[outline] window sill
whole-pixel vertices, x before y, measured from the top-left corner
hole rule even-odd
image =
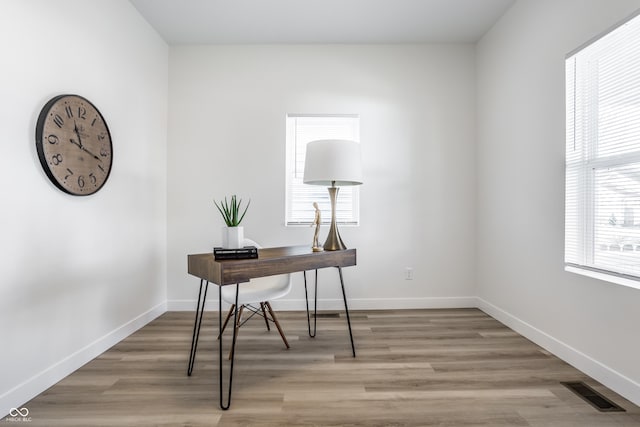
[[[309,228],[313,225],[314,227],[316,225],[312,223],[311,222],[305,223],[297,223],[299,222],[293,223],[286,223],[285,221],[285,227],[305,227]],[[336,223],[337,227],[340,228],[359,227],[360,223]],[[322,223],[321,225],[321,229],[325,229],[326,228],[328,230],[330,226],[330,223]]]
[[[610,274],[590,270],[572,266],[565,266],[565,271],[596,279],[629,287],[637,289],[640,289],[640,281],[629,279],[622,277]]]

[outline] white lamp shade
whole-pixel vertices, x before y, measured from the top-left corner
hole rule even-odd
[[[332,186],[330,185],[341,186],[358,185],[362,184],[362,173],[361,150],[360,144],[354,141],[346,140],[317,140],[308,143],[306,147],[306,155],[303,182],[306,184]]]

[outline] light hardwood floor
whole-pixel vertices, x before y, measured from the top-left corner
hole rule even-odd
[[[268,333],[261,318],[251,319],[239,332],[231,409],[223,412],[218,407],[217,363],[217,313],[206,313],[193,377],[186,374],[193,319],[193,312],[168,312],[106,352],[25,405],[30,410],[31,426],[136,426],[157,425],[212,426],[316,426],[617,426],[640,426],[640,409],[477,309],[434,310],[353,311],[352,322],[358,357],[352,358],[345,317],[318,317],[318,337],[311,339],[307,333],[306,314],[302,312],[280,312],[279,316],[292,349],[286,350],[275,328]],[[582,380],[627,410],[623,413],[600,413],[564,387],[559,382]]]

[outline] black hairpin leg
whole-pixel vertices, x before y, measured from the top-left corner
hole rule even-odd
[[[236,284],[236,290],[234,310],[234,315],[232,340],[232,344],[230,352],[230,363],[227,405],[224,404],[223,390],[223,347],[222,324],[222,286],[219,286],[219,347],[219,384],[220,406],[221,409],[225,410],[229,409],[231,402],[232,383],[235,354],[235,349],[237,333],[238,302],[239,284]]]
[[[313,335],[311,332],[310,318],[307,287],[306,271],[303,272],[305,291],[306,306],[307,314],[308,326],[309,336],[313,338],[316,336],[317,314],[317,301],[318,279],[318,271],[316,268],[315,272],[314,301],[314,320]]]
[[[204,287],[204,295],[203,292],[203,287],[204,279],[201,279],[200,284],[199,294],[196,311],[195,318],[190,355],[188,366],[188,376],[191,376],[193,369],[195,361],[197,347],[204,309],[209,282],[207,281]]]
[[[341,267],[337,267],[339,272],[340,280],[342,291],[344,302],[346,315],[348,324],[349,332],[351,343],[353,357],[356,357],[355,347],[354,344],[351,326],[349,312],[347,302],[342,272]]]

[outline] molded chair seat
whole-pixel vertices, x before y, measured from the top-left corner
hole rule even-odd
[[[236,337],[240,327],[254,315],[258,314],[264,318],[267,329],[270,330],[269,321],[273,322],[276,326],[287,349],[290,347],[269,301],[282,297],[289,293],[292,283],[290,274],[283,274],[252,279],[247,283],[241,283],[238,287],[238,312],[236,324]],[[236,290],[236,286],[228,285],[221,288],[222,301],[232,304],[222,327],[223,332],[235,308]],[[253,246],[260,248],[259,244],[249,239],[243,240],[243,246]],[[253,313],[243,321],[242,317],[245,309]],[[260,308],[254,307],[253,304],[259,304]],[[233,357],[231,352],[229,358]]]
[[[289,274],[252,279],[247,283],[241,283],[239,287],[238,302],[238,306],[257,303],[280,298],[289,293],[291,286],[291,282]],[[223,300],[228,303],[235,304],[235,295],[236,287],[232,285],[222,287],[221,291]]]

